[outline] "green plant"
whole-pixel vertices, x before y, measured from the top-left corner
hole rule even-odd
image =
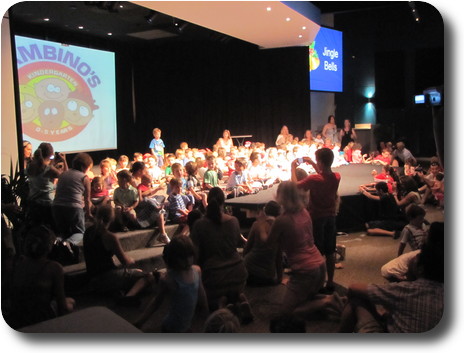
[[[7,204],[5,205],[12,204],[21,207],[23,210],[27,202],[28,190],[29,192],[27,178],[23,170],[19,169],[19,162],[17,163],[15,168],[13,170],[13,164],[11,161],[10,168],[10,175],[2,174],[1,181],[1,199],[2,205]],[[8,215],[10,220],[14,225],[18,225],[23,217],[23,212],[14,215]]]

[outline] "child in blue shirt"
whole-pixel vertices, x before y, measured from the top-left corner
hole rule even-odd
[[[157,156],[158,160],[158,167],[162,167],[164,163],[164,153],[165,145],[162,139],[161,138],[161,131],[159,128],[155,128],[154,130],[153,128],[153,134],[154,138],[151,142],[149,146],[150,150],[153,155]]]

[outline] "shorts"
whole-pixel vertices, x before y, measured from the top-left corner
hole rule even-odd
[[[328,217],[324,217],[318,218],[313,220],[313,232],[315,244],[323,256],[324,255],[330,255],[336,252],[336,216],[330,216]]]

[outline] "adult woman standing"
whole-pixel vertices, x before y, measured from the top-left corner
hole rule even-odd
[[[355,130],[353,129],[351,125],[351,121],[349,119],[345,119],[344,121],[344,125],[343,129],[340,130],[341,150],[346,146],[349,142],[356,141],[357,137]]]
[[[223,208],[225,200],[224,192],[219,187],[214,187],[209,191],[207,199],[208,205],[206,209],[206,215],[202,218],[196,221],[191,232],[190,236],[197,250],[197,263],[202,269],[202,279],[208,299],[210,311],[219,308],[219,301],[226,301],[233,304],[244,299],[243,292],[246,284],[247,272],[243,259],[237,251],[242,241],[239,223],[237,218],[224,213]]]
[[[24,165],[24,169],[26,169],[31,161],[32,161],[32,148],[33,150],[32,144],[28,141],[23,141],[23,147]]]
[[[330,306],[336,306],[332,296],[326,296],[319,299],[314,299],[315,296],[324,285],[326,274],[325,260],[315,245],[312,230],[312,220],[302,200],[296,184],[290,181],[283,181],[277,189],[276,201],[283,207],[283,213],[275,219],[269,237],[278,239],[282,251],[286,253],[288,264],[291,270],[281,310],[285,313],[306,314]]]
[[[219,138],[216,144],[218,148],[221,147],[222,147],[225,149],[226,153],[230,153],[230,150],[233,146],[233,140],[231,136],[230,131],[227,129],[225,129],[221,138]]]
[[[51,157],[54,157],[54,151],[51,144],[43,142],[39,146],[35,152],[33,157],[26,170],[29,185],[28,204],[28,220],[35,224],[48,224],[53,230],[54,226],[52,211],[52,205],[55,195],[55,187],[56,181],[60,174],[68,169],[64,154],[59,154],[63,164],[63,168],[59,169],[55,167]]]
[[[339,135],[337,131],[338,131],[336,124],[334,115],[330,115],[328,118],[328,123],[324,125],[322,132],[322,134],[324,141],[329,138],[332,144],[333,145],[339,142]]]

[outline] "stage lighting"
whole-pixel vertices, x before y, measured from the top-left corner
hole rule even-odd
[[[147,22],[147,23],[152,24],[153,24],[155,20],[159,15],[160,14],[154,11],[150,11],[149,15],[145,16],[145,18]]]

